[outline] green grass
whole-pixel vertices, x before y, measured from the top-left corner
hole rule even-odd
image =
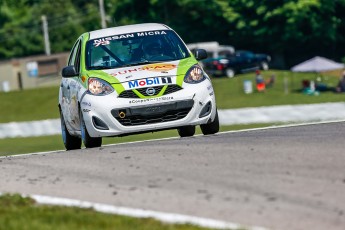
[[[7,93],[1,92],[0,95],[0,101],[1,105],[0,114],[0,123],[4,123],[14,121],[25,121],[40,120],[59,117],[58,104],[58,99],[59,85],[54,87],[40,88],[21,91],[11,91]]]
[[[103,230],[111,229],[122,230],[160,230],[164,229],[171,230],[196,230],[209,229],[186,224],[180,225],[165,224],[150,218],[142,218],[142,219],[96,212],[92,209],[70,208],[59,206],[37,205],[33,199],[29,198],[24,198],[17,194],[6,194],[1,196],[0,197],[0,229],[13,230],[50,230],[52,229],[67,230],[75,229],[92,230],[98,229]]]
[[[305,73],[292,73],[289,71],[273,71],[263,71],[262,74],[266,80],[274,73],[276,77],[276,82],[272,88],[267,89],[265,93],[259,93],[255,91],[251,94],[245,94],[243,90],[243,80],[251,80],[254,86],[255,73],[251,73],[238,75],[234,78],[212,78],[218,108],[222,109],[235,108],[265,106],[275,105],[302,104],[345,101],[345,94],[337,94],[331,91],[321,92],[319,96],[314,96],[306,95],[301,92],[302,82],[303,79],[314,80],[319,76],[328,87],[335,87],[338,81],[337,74],[331,73],[320,76],[315,74]],[[15,121],[26,121],[47,119],[59,117],[57,104],[59,86],[42,88],[4,93],[0,93],[1,108],[0,113],[0,123]],[[8,155],[65,149],[64,148],[60,135],[43,137],[16,138],[0,139],[0,156]],[[177,136],[177,132],[174,130],[136,135],[124,137],[104,138],[103,143],[108,144],[159,138]],[[267,126],[270,124],[253,124],[249,125],[222,126],[222,130],[235,130],[247,128]],[[288,83],[288,93],[286,94],[284,86],[284,78]],[[197,133],[200,133],[199,128]]]
[[[216,97],[218,108],[222,109],[250,107],[266,106],[279,105],[304,104],[334,102],[345,101],[345,94],[339,94],[329,91],[322,92],[317,96],[303,94],[301,91],[302,87],[302,80],[312,80],[316,81],[319,76],[324,84],[331,88],[336,86],[338,82],[338,77],[327,74],[321,76],[313,73],[293,73],[289,71],[263,71],[262,74],[266,80],[273,74],[276,76],[276,82],[272,88],[267,88],[264,93],[259,93],[255,91],[251,94],[245,94],[243,88],[243,80],[251,80],[254,88],[255,88],[255,73],[242,74],[232,79],[222,78],[212,79]],[[287,79],[288,93],[285,92],[284,79]]]
[[[188,225],[167,225],[151,219],[140,219],[97,213],[90,209],[69,208],[56,206],[48,206],[38,205],[32,200],[28,198],[23,198],[18,195],[5,195],[0,197],[0,229],[23,229],[28,230],[59,229],[116,229],[138,229],[157,230],[165,229],[172,230],[177,229],[181,230],[204,229]],[[323,92],[318,96],[305,95],[300,92],[302,79],[310,79],[315,80],[316,74],[293,74],[287,71],[267,71],[262,73],[266,79],[272,74],[276,75],[276,82],[273,88],[269,89],[264,93],[243,94],[243,80],[250,80],[254,83],[255,74],[251,73],[240,75],[232,79],[224,78],[212,78],[217,101],[218,108],[222,109],[290,104],[302,104],[345,101],[345,94],[336,94],[332,92]],[[1,108],[0,113],[0,123],[15,121],[28,121],[55,118],[59,117],[57,105],[59,86],[43,88],[5,93],[0,93]],[[0,156],[56,150],[64,150],[60,134],[55,136],[0,139]],[[165,131],[124,137],[104,138],[102,144],[110,144],[178,136],[176,130]],[[234,130],[269,126],[271,124],[252,124],[246,125],[221,126],[221,131]],[[337,84],[338,78],[326,75],[322,78],[327,85],[333,87]],[[285,93],[283,81],[285,77],[288,81],[289,93]],[[197,134],[201,133],[198,127]]]
[[[250,80],[254,83],[255,73],[242,74],[232,79],[226,78],[212,78],[212,80],[216,96],[217,104],[219,109],[250,107],[293,104],[303,104],[345,101],[345,94],[338,94],[331,92],[323,92],[318,96],[305,95],[300,92],[302,86],[301,82],[303,79],[316,80],[317,75],[308,73],[292,73],[289,71],[265,71],[261,73],[267,80],[272,74],[276,74],[276,84],[271,88],[267,89],[265,93],[259,93],[255,92],[252,94],[244,94],[243,89],[243,80]],[[7,93],[1,92],[0,95],[1,108],[0,113],[0,123],[4,123],[14,121],[28,121],[55,118],[59,118],[58,106],[58,96],[59,86],[52,87],[10,92]],[[331,87],[335,87],[338,81],[338,77],[330,75],[323,75],[322,78],[324,83]],[[285,95],[284,82],[284,78],[287,78],[289,93]]]

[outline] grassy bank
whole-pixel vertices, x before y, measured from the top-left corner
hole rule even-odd
[[[145,229],[156,230],[167,229],[190,230],[205,229],[188,225],[167,225],[151,219],[140,219],[97,213],[90,209],[84,209],[37,205],[33,200],[15,195],[0,196],[0,229],[23,229],[27,230],[64,229],[115,229]],[[302,104],[344,101],[344,94],[336,94],[330,91],[323,92],[318,96],[312,96],[301,93],[301,83],[303,79],[315,80],[318,76],[311,74],[292,73],[287,71],[267,71],[262,73],[266,79],[275,73],[276,81],[273,87],[268,89],[263,93],[243,94],[243,80],[251,80],[254,86],[254,73],[240,75],[232,79],[224,78],[218,78],[212,79],[219,109],[249,107],[294,104]],[[0,99],[2,107],[0,111],[0,123],[15,121],[28,121],[55,118],[59,117],[57,106],[59,86],[6,93],[0,93]],[[60,134],[55,136],[41,137],[17,138],[0,139],[0,156],[6,156],[16,154],[58,150],[64,149]],[[124,137],[104,138],[103,144],[110,144],[178,136],[176,130],[136,135]],[[221,126],[221,131],[236,130],[268,126],[268,124],[252,124],[248,125]],[[338,77],[330,75],[326,75],[321,78],[326,85],[333,88],[337,83]],[[198,127],[197,134],[201,133]]]
[[[160,230],[164,229],[171,230],[205,230],[208,229],[185,224],[181,225],[164,224],[164,223],[148,218],[141,219],[109,214],[99,213],[91,209],[71,208],[57,206],[37,205],[33,199],[29,198],[24,198],[16,194],[12,195],[7,194],[0,196],[0,229],[13,230],[49,230],[53,229],[66,230],[76,229],[91,230],[99,229],[104,230],[110,229],[125,230]]]
[[[272,88],[267,88],[264,93],[259,93],[255,91],[255,73],[242,74],[232,79],[223,78],[213,79],[213,83],[215,90],[218,108],[222,109],[265,106],[279,105],[306,104],[345,101],[345,94],[334,93],[332,89],[337,85],[339,78],[335,75],[331,73],[329,74],[319,75],[312,73],[293,73],[289,71],[270,71],[272,70],[262,72],[263,77],[267,80],[274,74],[276,81]],[[307,95],[302,92],[302,80],[310,80],[325,84],[329,90],[321,92],[318,96],[312,95]],[[251,80],[254,90],[253,94],[245,94],[243,88],[243,82],[246,80]]]
[[[255,77],[255,73],[241,74],[234,78],[212,78],[218,108],[222,109],[235,108],[295,104],[303,104],[345,101],[345,94],[338,94],[331,91],[322,92],[317,96],[303,94],[301,91],[302,87],[302,80],[320,80],[330,88],[336,87],[339,73],[331,73],[320,75],[305,73],[293,73],[289,71],[273,71],[271,70],[262,72],[263,77],[267,79],[273,75],[277,76],[273,87],[267,89],[265,93],[259,93],[255,91],[251,94],[245,94],[243,88],[243,81],[247,80],[251,80],[254,88]],[[4,93],[0,93],[0,100],[3,109],[0,110],[0,123],[15,121],[26,121],[47,119],[59,117],[57,105],[58,101],[58,94],[59,86],[54,87],[34,89]],[[60,135],[55,136],[43,137],[18,138],[0,139],[0,155],[11,155],[15,154],[64,149]],[[166,137],[178,137],[177,132],[173,130],[154,133],[143,134],[125,137],[104,138],[103,144],[121,143],[125,142],[159,138]],[[256,124],[252,125],[239,125],[222,127],[222,130],[236,130],[246,128],[269,126],[266,124]],[[197,133],[200,134],[200,129],[197,129]]]
[[[212,78],[212,80],[216,96],[217,104],[219,109],[251,107],[277,105],[298,104],[303,104],[345,101],[345,94],[337,94],[331,91],[321,92],[319,96],[314,96],[306,95],[301,92],[302,84],[303,79],[316,81],[318,78],[329,87],[335,87],[338,81],[338,77],[333,74],[325,74],[321,76],[315,74],[305,73],[293,73],[289,71],[270,71],[261,72],[267,80],[273,73],[276,77],[276,81],[272,88],[267,89],[265,93],[259,93],[255,92],[251,94],[245,94],[243,90],[243,80],[250,80],[254,84],[255,74],[251,73],[238,75],[234,78],[230,79],[226,78]],[[0,110],[0,123],[4,123],[14,121],[26,121],[39,120],[59,117],[58,108],[58,96],[59,86],[54,87],[43,88],[20,91],[15,91],[6,93],[0,92],[1,107],[4,108]],[[288,93],[285,88],[284,81],[288,82],[286,83]]]
[[[58,106],[58,99],[59,85],[54,87],[41,88],[19,91],[12,91],[7,93],[1,92],[0,95],[1,106],[2,108],[0,111],[0,123],[4,123],[14,121],[27,121],[40,120],[59,117]]]

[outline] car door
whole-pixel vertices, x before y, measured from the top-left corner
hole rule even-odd
[[[71,132],[80,130],[79,110],[78,103],[78,92],[80,88],[79,83],[80,62],[81,48],[81,40],[79,39],[75,44],[71,52],[68,63],[68,66],[74,66],[78,76],[70,78],[63,78],[61,86],[62,88],[62,92],[63,102],[62,109],[66,124],[68,130],[73,131]]]
[[[251,53],[247,51],[240,51],[236,53],[236,56],[239,61],[239,65],[241,70],[241,72],[246,72],[253,68],[254,64],[253,62],[253,58]]]

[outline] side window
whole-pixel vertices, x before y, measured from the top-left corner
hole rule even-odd
[[[80,64],[81,48],[81,42],[79,42],[76,48],[76,52],[75,59],[73,64],[75,67],[76,72],[79,73],[80,71]]]
[[[74,63],[76,50],[77,44],[76,42],[72,49],[69,56],[68,62],[68,66],[73,65],[72,63]]]
[[[228,50],[222,50],[219,52],[219,56],[226,57],[231,57],[231,52]]]
[[[78,50],[79,48],[80,50],[80,40],[78,40],[73,47],[69,57],[68,64],[69,66],[74,65],[75,65],[76,58]]]
[[[207,51],[207,56],[211,58],[215,57],[214,56],[214,52],[210,51]]]

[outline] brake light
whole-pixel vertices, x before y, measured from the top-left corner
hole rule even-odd
[[[216,66],[217,70],[223,70],[224,68],[225,67],[221,64],[217,64]]]

